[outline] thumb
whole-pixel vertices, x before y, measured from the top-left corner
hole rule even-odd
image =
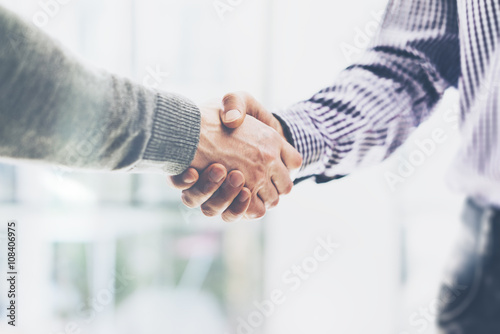
[[[273,114],[268,111],[251,95],[245,92],[228,93],[223,99],[223,109],[221,112],[221,121],[229,128],[237,128],[242,124],[247,114],[255,118],[261,122],[273,128],[278,131],[281,127],[280,122],[275,118]]]
[[[246,94],[242,93],[231,93],[224,96],[222,103],[223,103],[223,107],[220,112],[220,117],[223,124],[228,128],[234,129],[240,126],[243,122],[245,118],[247,110],[247,99]]]

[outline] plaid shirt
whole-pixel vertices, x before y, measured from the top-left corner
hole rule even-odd
[[[460,92],[461,124],[463,143],[451,173],[454,185],[470,196],[500,206],[500,87],[494,78],[500,78],[500,2],[492,0],[391,0],[378,35],[360,61],[344,70],[333,85],[322,90],[306,101],[301,102],[278,114],[282,120],[295,146],[303,156],[304,162],[298,176],[299,180],[315,176],[317,182],[325,182],[348,174],[358,167],[372,164],[386,158],[400,146],[420,123],[427,119],[447,88],[458,87]]]

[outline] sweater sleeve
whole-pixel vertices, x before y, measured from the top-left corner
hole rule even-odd
[[[102,171],[149,172],[179,174],[189,166],[196,152],[200,130],[200,112],[197,106],[187,99],[173,94],[153,90],[134,83],[129,80],[84,65],[41,31],[32,27],[0,6],[0,159],[9,162],[25,161],[50,163],[81,170]]]

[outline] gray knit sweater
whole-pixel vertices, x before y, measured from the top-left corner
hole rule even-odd
[[[193,103],[182,97],[167,93],[157,92],[114,75],[83,65],[44,33],[26,23],[10,12],[0,6],[0,160],[13,162],[21,160],[51,163],[78,169],[100,171],[156,172],[172,174],[179,174],[188,167],[194,157],[198,144],[200,129],[200,111]]]

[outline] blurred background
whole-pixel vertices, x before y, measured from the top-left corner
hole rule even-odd
[[[236,333],[434,333],[435,304],[440,278],[457,229],[463,197],[449,192],[444,178],[458,143],[456,122],[457,92],[449,91],[436,112],[391,159],[378,166],[353,173],[350,177],[324,185],[303,182],[261,221],[226,224],[219,219],[205,219],[198,210],[188,210],[181,205],[179,192],[168,189],[163,176],[75,173],[69,169],[41,166],[0,164],[0,243],[4,245],[7,219],[19,222],[19,333],[121,333],[231,334]],[[198,102],[221,97],[229,91],[248,90],[273,111],[300,101],[333,82],[337,73],[359,57],[379,25],[387,0],[320,1],[252,0],[22,0],[0,0],[0,4],[14,11],[55,38],[88,63],[128,77],[155,88],[180,93]],[[5,332],[6,281],[0,280],[0,331]],[[436,129],[444,132],[446,139],[426,152],[419,143],[428,142]],[[1,250],[0,259],[4,269],[6,251]]]

